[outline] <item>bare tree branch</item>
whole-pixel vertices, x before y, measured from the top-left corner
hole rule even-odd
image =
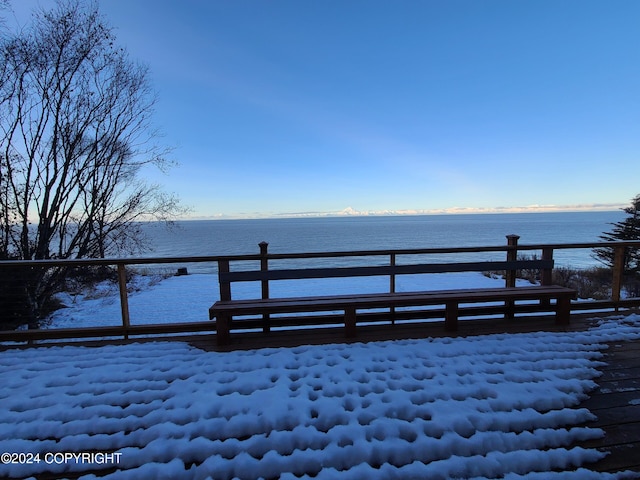
[[[37,12],[29,29],[2,40],[0,94],[0,258],[32,259],[98,257],[139,249],[144,242],[136,223],[144,218],[169,219],[181,211],[177,200],[161,192],[157,186],[146,184],[140,177],[140,168],[149,164],[165,168],[164,150],[156,144],[151,122],[155,100],[146,68],[130,60],[125,50],[117,46],[113,32],[101,16],[95,4],[88,6],[78,0],[61,0],[53,10]],[[45,285],[38,283],[33,289],[47,294],[56,289],[54,274]],[[33,298],[37,309],[39,299]]]

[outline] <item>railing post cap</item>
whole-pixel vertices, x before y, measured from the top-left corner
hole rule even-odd
[[[269,242],[263,241],[258,244],[261,247],[270,245],[267,243]]]
[[[520,237],[519,235],[511,234],[507,235],[506,236],[507,240],[507,244],[510,246],[517,246],[518,242],[518,240]]]

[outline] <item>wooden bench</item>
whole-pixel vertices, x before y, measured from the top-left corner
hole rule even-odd
[[[568,324],[570,315],[570,301],[576,297],[577,292],[569,288],[543,284],[550,280],[553,260],[538,260],[534,259],[488,262],[396,265],[325,268],[287,269],[270,269],[230,272],[227,264],[219,264],[219,277],[221,297],[209,310],[209,319],[216,319],[217,341],[220,346],[231,342],[230,331],[234,328],[242,328],[243,319],[234,324],[233,316],[263,315],[264,332],[269,331],[270,315],[300,313],[342,311],[346,337],[355,337],[358,311],[386,308],[391,310],[386,315],[393,315],[394,308],[444,305],[445,328],[450,331],[456,331],[460,304],[504,302],[503,310],[507,318],[513,317],[513,307],[516,301],[540,301],[538,309],[555,311],[555,321],[559,324]],[[268,282],[279,280],[355,277],[364,276],[390,276],[392,292],[382,293],[281,298],[268,298]],[[493,288],[395,292],[395,275],[456,272],[466,272],[470,271],[484,272],[493,271],[511,272],[507,279],[507,286],[503,288]],[[231,300],[231,284],[237,282],[252,282],[261,281],[263,298],[257,299]],[[515,287],[515,271],[521,269],[536,269],[542,271],[543,285]],[[298,323],[293,317],[289,317],[290,326],[309,325],[304,323]],[[312,317],[314,324],[322,324],[321,317]]]

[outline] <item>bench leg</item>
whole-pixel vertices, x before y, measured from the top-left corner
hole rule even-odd
[[[221,314],[216,317],[216,332],[217,345],[221,346],[230,344],[231,341],[230,336],[230,327],[231,317],[227,315]]]
[[[356,311],[355,307],[349,307],[345,309],[345,336],[348,338],[352,338],[356,336]]]
[[[569,297],[561,297],[556,300],[556,317],[555,321],[556,325],[569,325],[570,323],[571,302]]]
[[[445,319],[445,331],[457,331],[458,315],[458,301],[446,302]]]
[[[505,320],[513,320],[515,317],[515,302],[512,300],[506,300],[505,303]]]

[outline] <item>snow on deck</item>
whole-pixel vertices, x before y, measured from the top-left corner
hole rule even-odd
[[[594,416],[579,404],[595,386],[605,343],[640,339],[640,316],[632,315],[622,319],[607,319],[587,332],[510,334],[253,350],[223,353],[205,352],[181,342],[146,343],[93,348],[72,346],[0,351],[0,444],[4,452],[33,455],[39,462],[0,463],[0,476],[25,477],[42,473],[84,472],[82,479],[95,478],[92,472],[116,468],[104,478],[254,479],[259,478],[373,479],[524,478],[614,478],[610,475],[588,471],[589,463],[602,458],[601,451],[571,446],[577,441],[602,437],[603,430],[579,426]],[[62,457],[61,453],[106,453],[118,453],[109,462],[93,463]]]

